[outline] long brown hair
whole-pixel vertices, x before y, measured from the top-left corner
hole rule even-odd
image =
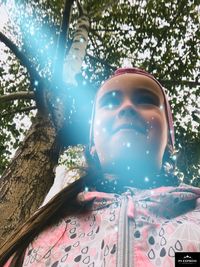
[[[21,226],[17,229],[15,233],[6,241],[0,249],[0,266],[3,266],[9,258],[13,256],[10,265],[12,267],[18,267],[22,266],[23,262],[23,257],[26,249],[30,242],[41,232],[46,228],[56,223],[65,216],[79,213],[87,211],[91,204],[90,202],[84,205],[80,204],[80,203],[77,199],[77,194],[82,191],[86,188],[93,188],[98,180],[102,180],[102,174],[100,170],[96,165],[94,168],[94,161],[89,154],[85,152],[87,160],[87,167],[78,169],[85,174],[74,182],[63,189],[49,201],[46,205],[42,207]],[[70,203],[70,206],[65,204]]]

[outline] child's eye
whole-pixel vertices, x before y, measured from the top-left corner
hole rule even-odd
[[[120,97],[115,94],[110,94],[106,96],[101,99],[100,103],[100,107],[106,108],[107,109],[111,109],[111,110],[119,106],[121,102]]]
[[[152,105],[159,106],[159,100],[157,99],[158,98],[152,95],[137,95],[139,96],[135,96],[135,100],[134,102],[139,105]]]

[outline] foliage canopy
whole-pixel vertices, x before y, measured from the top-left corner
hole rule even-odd
[[[174,115],[176,134],[176,146],[181,152],[178,159],[178,166],[185,175],[185,182],[191,181],[196,185],[200,186],[198,180],[200,161],[200,96],[200,78],[199,74],[200,60],[200,44],[199,15],[200,7],[197,1],[178,1],[162,0],[154,1],[132,0],[108,1],[82,0],[81,3],[88,14],[90,22],[89,40],[81,74],[77,75],[78,87],[82,93],[87,104],[91,110],[91,96],[87,97],[88,91],[95,92],[102,81],[110,75],[114,69],[121,66],[130,65],[143,68],[155,75],[168,90]],[[54,63],[56,55],[57,39],[59,35],[61,20],[61,16],[65,2],[60,0],[40,1],[25,0],[25,1],[2,1],[2,7],[6,8],[9,18],[2,32],[16,44],[20,51],[29,61],[30,72],[36,70],[45,80],[50,81],[55,68]],[[34,91],[38,84],[38,76],[31,80],[29,74],[20,61],[6,46],[1,46],[1,51],[5,50],[5,57],[0,59],[1,63],[0,70],[0,110],[1,114],[0,123],[0,171],[2,172],[8,164],[10,151],[20,145],[21,136],[25,133],[24,125],[17,126],[15,122],[21,120],[25,116],[33,117],[32,110],[37,108],[35,102],[30,95],[24,94]],[[66,49],[66,55],[71,45],[78,17],[78,6],[74,4],[68,33],[69,37]],[[84,118],[84,123],[88,125],[89,115]],[[13,98],[3,98],[3,96],[13,94]],[[15,96],[21,92],[25,92],[20,96]]]

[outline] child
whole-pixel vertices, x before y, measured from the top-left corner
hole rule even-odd
[[[94,107],[92,119],[89,149],[86,153],[88,167],[82,177],[65,188],[29,219],[1,249],[0,256],[0,266],[25,266],[29,267],[42,266],[61,267],[104,266],[133,267],[142,266],[150,267],[159,266],[174,266],[175,252],[192,252],[199,251],[200,243],[200,217],[198,212],[200,205],[200,189],[182,184],[178,185],[178,180],[174,173],[175,164],[173,160],[174,140],[174,133],[171,112],[168,101],[162,86],[152,75],[140,69],[134,68],[125,68],[116,70],[113,76],[102,85],[97,94]]]

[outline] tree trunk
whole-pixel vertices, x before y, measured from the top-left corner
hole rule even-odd
[[[43,200],[53,183],[54,177],[54,173],[53,171],[58,159],[59,153],[59,147],[55,130],[49,118],[41,115],[37,114],[31,127],[22,145],[18,150],[14,158],[0,180],[0,243],[1,244],[11,235],[18,225],[23,223],[40,206]]]
[[[0,180],[0,245],[10,236],[20,223],[21,224],[34,213],[41,204],[53,183],[54,177],[54,168],[58,161],[59,152],[61,147],[60,143],[67,139],[66,145],[81,143],[83,134],[80,134],[79,129],[83,132],[84,126],[82,126],[83,117],[84,113],[77,112],[76,114],[71,114],[72,102],[71,98],[66,101],[69,93],[64,87],[64,92],[62,92],[63,83],[62,78],[63,71],[58,71],[60,75],[54,75],[57,79],[53,79],[52,85],[48,87],[38,74],[30,68],[31,64],[23,54],[9,39],[4,36],[0,36],[2,40],[21,61],[21,62],[29,71],[31,79],[39,81],[39,85],[36,92],[36,101],[38,109],[42,111],[38,113],[22,145],[18,150],[15,157],[5,172]],[[75,82],[75,76],[80,72],[83,59],[85,55],[88,41],[89,19],[79,4],[80,16],[72,45],[69,54],[76,54],[74,61],[70,59],[66,64],[71,68],[64,71],[65,81],[70,82],[65,78],[69,75],[69,80]],[[71,7],[74,1],[72,0],[66,0],[63,16],[63,22],[61,27],[60,40],[58,44],[58,50],[65,52],[66,38],[69,21]],[[55,63],[56,69],[58,64],[59,69],[62,69],[65,56],[63,52]],[[47,114],[48,107],[54,124],[54,128],[49,117],[41,114]],[[47,90],[44,88],[54,88],[54,90]],[[63,141],[58,142],[58,134],[60,138]],[[61,87],[58,86],[61,81]],[[58,85],[55,82],[58,80]],[[55,90],[56,85],[58,90]]]

